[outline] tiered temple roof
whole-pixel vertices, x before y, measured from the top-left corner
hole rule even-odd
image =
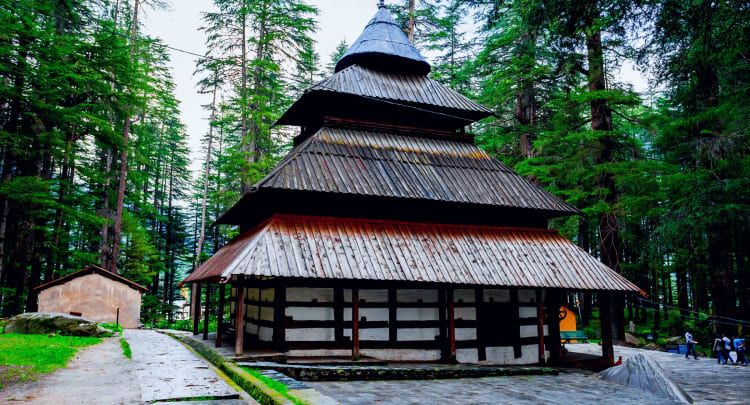
[[[464,126],[492,115],[492,111],[428,77],[430,66],[404,35],[383,5],[337,65],[335,74],[310,87],[275,124],[303,127],[293,149],[273,171],[244,194],[239,202],[221,217],[217,223],[241,225],[241,233],[183,282],[206,280],[225,281],[234,276],[378,280],[599,290],[641,291],[637,287],[553,231],[546,230],[547,219],[579,213],[576,209],[518,174],[474,145],[472,136],[464,132]]]

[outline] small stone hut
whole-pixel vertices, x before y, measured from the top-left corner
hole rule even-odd
[[[147,291],[147,288],[95,265],[92,265],[81,270],[39,286],[34,289],[38,291],[38,311],[62,313],[80,316],[101,323],[113,323],[117,321],[119,308],[119,324],[124,328],[137,328],[140,317],[141,294]]]

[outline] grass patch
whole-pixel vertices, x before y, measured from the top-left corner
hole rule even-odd
[[[123,329],[121,325],[114,323],[103,323],[98,325],[101,326],[101,327],[122,334]]]
[[[10,382],[21,382],[38,373],[48,373],[64,366],[80,348],[102,342],[101,338],[89,337],[55,336],[14,334],[1,334],[0,339],[0,388]]]
[[[253,376],[261,381],[267,386],[272,389],[276,391],[286,398],[292,401],[296,405],[305,405],[305,403],[294,397],[288,393],[288,389],[286,385],[277,381],[267,377],[262,374],[257,370],[252,368],[244,367],[240,367],[244,370]]]
[[[124,356],[130,359],[132,359],[132,352],[129,344],[124,338],[120,338],[119,340],[121,347],[122,347]]]

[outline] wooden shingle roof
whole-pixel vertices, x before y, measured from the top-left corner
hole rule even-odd
[[[535,229],[417,223],[363,219],[335,218],[288,215],[275,215],[264,223],[232,240],[186,279],[183,283],[209,279],[228,281],[233,275],[328,279],[407,281],[496,286],[536,287],[588,290],[642,291],[626,279],[601,263],[555,231]]]
[[[403,135],[389,132],[368,131],[357,129],[323,127],[315,134],[293,149],[276,167],[271,173],[252,187],[251,192],[263,189],[290,190],[427,200],[541,210],[555,212],[560,216],[578,213],[576,209],[561,199],[537,186],[471,143],[452,140]],[[232,215],[232,209],[224,215]]]

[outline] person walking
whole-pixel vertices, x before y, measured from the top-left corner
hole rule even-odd
[[[726,335],[722,333],[722,340],[724,343],[724,345],[722,349],[722,354],[724,358],[724,364],[728,364],[728,361],[730,364],[734,364],[732,360],[729,355],[731,350],[732,350],[732,342]]]
[[[742,364],[747,367],[748,361],[745,355],[745,340],[738,336],[733,338],[733,342],[737,355],[737,359],[735,364]]]
[[[723,356],[723,351],[724,343],[720,334],[716,334],[716,339],[715,337],[714,343],[712,347],[713,351],[716,353],[717,357],[717,363],[719,364],[726,363],[726,361],[724,357]]]
[[[691,350],[696,361],[697,359],[698,361],[697,351],[696,353],[695,346],[696,342],[693,337],[691,329],[688,329],[685,335],[686,341],[687,350],[686,353],[685,358],[688,359],[691,352]]]

